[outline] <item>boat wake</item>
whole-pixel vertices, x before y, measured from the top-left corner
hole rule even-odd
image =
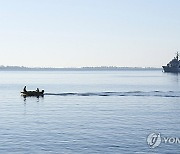
[[[63,96],[144,96],[149,97],[147,96],[156,97],[180,97],[180,91],[166,91],[168,92],[160,91],[151,91],[147,92],[141,91],[130,91],[126,92],[95,92],[79,93],[74,93],[76,92],[68,93],[47,93],[43,94],[46,95]]]

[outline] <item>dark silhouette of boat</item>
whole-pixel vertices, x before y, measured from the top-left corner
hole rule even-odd
[[[180,73],[180,65],[179,54],[177,51],[176,56],[177,57],[173,57],[175,58],[171,60],[166,66],[162,66],[164,71],[164,72],[179,73]]]
[[[38,87],[36,91],[27,91],[26,89],[26,85],[21,93],[21,95],[25,97],[28,96],[34,96],[39,97],[40,96],[44,96],[44,90],[41,91],[40,92]]]
[[[37,91],[22,91],[21,94],[23,96],[34,96],[39,97],[40,96],[44,96],[44,90],[40,91],[39,92]]]

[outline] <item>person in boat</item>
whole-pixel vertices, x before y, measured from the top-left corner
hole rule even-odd
[[[27,92],[26,87],[26,85],[23,90],[23,92]]]
[[[39,93],[39,88],[37,88],[36,92]]]

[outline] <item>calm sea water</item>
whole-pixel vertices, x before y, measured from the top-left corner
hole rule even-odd
[[[47,153],[84,154],[96,154],[152,153],[180,153],[180,143],[172,143],[174,139],[167,143],[161,143],[157,148],[150,148],[147,142],[147,136],[152,133],[159,133],[163,136],[176,138],[180,137],[180,76],[176,74],[163,73],[160,71],[135,71],[83,72],[32,72],[15,72],[0,72],[0,153],[9,153],[26,154],[34,153],[43,154]],[[25,99],[20,96],[20,92],[23,88],[25,84],[28,90],[32,90],[38,87],[45,90],[45,94],[44,98],[28,97]]]

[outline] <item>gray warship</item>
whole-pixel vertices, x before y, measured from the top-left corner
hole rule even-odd
[[[180,65],[179,54],[177,51],[176,56],[177,57],[173,57],[175,58],[171,60],[166,66],[162,66],[164,71],[164,72],[179,73],[180,73]]]

